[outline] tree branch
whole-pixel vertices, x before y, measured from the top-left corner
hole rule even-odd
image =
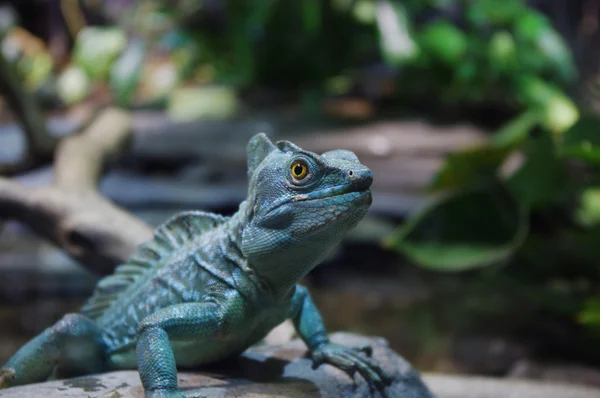
[[[71,136],[60,142],[57,148],[55,158],[55,184],[64,190],[73,190],[92,189],[97,183],[102,171],[102,167],[106,158],[120,153],[129,143],[131,135],[131,119],[128,114],[113,108],[108,108],[87,128],[84,134]]]
[[[29,192],[17,182],[4,178],[0,178],[0,218],[7,218],[14,214],[18,214],[23,213],[30,204]]]
[[[15,219],[24,223],[41,236],[53,242],[86,267],[101,274],[111,273],[116,265],[125,262],[138,245],[152,238],[152,228],[137,218],[117,206],[96,191],[96,187],[105,159],[126,147],[131,135],[131,119],[127,113],[113,108],[107,108],[79,135],[67,137],[60,143],[55,156],[55,182],[49,187],[28,190],[12,180],[0,177],[0,217]]]

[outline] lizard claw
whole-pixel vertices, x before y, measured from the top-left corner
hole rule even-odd
[[[373,352],[372,347],[369,345],[362,345],[364,346],[359,346],[354,348],[355,350],[359,352],[363,352],[366,356],[371,357]]]
[[[313,356],[312,369],[315,370],[321,365],[325,362],[324,358],[320,357],[317,357],[319,358]]]
[[[372,353],[371,348],[366,346],[353,348],[331,343],[324,343],[312,352],[313,364],[313,369],[324,363],[330,364],[346,372],[352,379],[355,373],[359,373],[367,382],[370,386],[382,391],[390,384],[392,380],[386,372],[379,366],[363,356],[360,355],[360,351],[368,354]]]
[[[14,381],[16,378],[16,374],[14,369],[10,368],[5,368],[7,369],[0,369],[0,389],[3,389],[8,387],[10,383]]]

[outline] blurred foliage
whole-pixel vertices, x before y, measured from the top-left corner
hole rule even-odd
[[[385,242],[386,246],[397,250],[421,266],[440,271],[463,271],[503,263],[509,265],[504,272],[512,276],[515,284],[526,284],[533,304],[538,310],[565,316],[565,295],[569,296],[569,315],[574,323],[576,319],[593,329],[600,329],[600,308],[596,305],[600,293],[600,244],[600,176],[598,164],[600,117],[586,113],[566,130],[551,130],[540,113],[528,112],[507,124],[486,145],[450,155],[430,186],[431,190],[438,195],[434,202],[412,217]],[[502,169],[515,155],[521,158],[517,166],[507,172]]]
[[[127,43],[125,34],[120,28],[112,27],[89,27],[81,30],[77,36],[72,55],[74,64],[80,67],[91,79],[96,80],[106,79],[114,67],[118,68],[118,64],[114,65],[119,56],[124,50]]]
[[[581,312],[580,317],[581,322],[592,327],[600,332],[600,299],[596,298],[592,298],[587,301],[584,308]]]
[[[382,102],[397,112],[421,103],[429,113],[493,108],[515,116],[493,134],[487,144],[451,154],[428,187],[436,197],[433,203],[412,217],[385,241],[386,247],[404,254],[420,266],[440,271],[464,271],[477,268],[483,275],[494,264],[511,264],[504,275],[520,286],[529,283],[527,296],[540,310],[563,314],[600,330],[600,269],[598,265],[600,233],[599,117],[579,108],[566,93],[577,84],[578,75],[568,46],[546,17],[521,0],[267,0],[176,1],[152,0],[132,3],[111,26],[88,26],[74,33],[72,58],[58,63],[47,45],[19,27],[9,9],[0,9],[1,52],[15,64],[32,91],[55,79],[57,94],[67,106],[83,102],[104,89],[122,107],[159,107],[175,120],[233,117],[243,107],[239,97],[252,88],[292,95],[308,111],[322,109],[321,102],[326,97],[360,97],[373,106],[360,108],[368,118]],[[102,1],[91,12],[103,13]],[[563,299],[566,290],[571,300]]]
[[[510,110],[539,109],[546,113],[546,123],[561,129],[573,121],[576,110],[561,90],[576,81],[577,75],[568,47],[546,18],[520,0],[493,1],[454,0],[308,0],[300,2],[277,0],[251,1],[177,1],[151,0],[134,3],[120,14],[116,26],[87,26],[76,33],[71,65],[54,65],[45,48],[32,55],[24,43],[16,50],[6,50],[16,27],[6,29],[9,33],[2,46],[4,53],[22,51],[20,71],[38,87],[51,72],[64,78],[58,94],[67,105],[84,100],[99,83],[106,84],[118,104],[125,106],[166,106],[173,88],[181,85],[202,87],[209,83],[226,86],[235,92],[248,88],[267,87],[293,92],[313,103],[327,96],[362,94],[368,100],[389,99],[405,106],[415,100],[424,100],[433,107],[449,108],[490,103]],[[0,11],[1,20],[12,21],[8,10]],[[88,79],[83,78],[73,67],[80,68]],[[102,13],[102,4],[90,11]],[[161,73],[152,74],[159,63]],[[307,103],[307,109],[315,109],[314,105]],[[232,112],[219,112],[218,117]]]
[[[427,267],[449,271],[460,271],[489,264],[501,260],[523,242],[528,228],[527,218],[528,214],[524,207],[500,184],[490,184],[454,192],[445,196],[419,213],[386,241],[386,246],[398,249],[414,261]]]

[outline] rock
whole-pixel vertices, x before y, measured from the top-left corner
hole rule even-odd
[[[287,397],[299,398],[310,397],[381,397],[380,393],[369,395],[368,387],[360,376],[355,376],[355,385],[344,372],[327,365],[312,371],[310,359],[305,358],[306,348],[300,340],[295,340],[281,345],[259,345],[248,350],[240,358],[209,367],[197,372],[179,372],[179,385],[189,397],[221,398],[230,397],[268,398]],[[414,368],[391,350],[383,339],[363,337],[346,333],[335,333],[330,336],[334,342],[352,346],[369,343],[374,347],[374,356],[385,370],[393,374],[394,382],[385,392],[389,398],[600,398],[600,389],[559,383],[457,375],[423,374],[422,379]],[[120,398],[143,398],[143,392],[137,371],[120,371],[16,387],[0,391],[0,398],[34,397],[55,398],[61,397]]]
[[[474,373],[490,375],[505,375],[514,364],[529,353],[530,348],[521,343],[506,338],[502,336],[474,336],[457,337],[453,343],[451,351],[452,361],[459,365],[463,372],[468,373]]]
[[[360,376],[356,375],[353,382],[344,372],[328,365],[324,365],[315,370],[311,369],[311,360],[305,357],[306,349],[301,340],[295,340],[281,345],[258,345],[248,350],[239,358],[213,366],[201,372],[179,372],[179,387],[190,397],[222,398],[227,397],[271,398],[282,397],[306,398],[311,397],[382,397],[377,393],[370,394],[368,386]],[[0,392],[1,398],[34,397],[56,398],[61,397],[104,397],[109,398],[143,397],[143,391],[137,371],[119,371],[103,374],[93,375],[10,388]],[[373,355],[383,368],[393,376],[393,383],[386,390],[387,398],[435,398],[421,380],[417,371],[405,360],[389,349],[385,340],[378,338],[370,338],[344,333],[335,333],[330,336],[334,342],[350,346],[369,344],[373,345]]]
[[[284,344],[290,342],[294,338],[298,337],[292,321],[288,319],[276,327],[264,338],[264,343],[272,345],[279,345]]]
[[[424,374],[423,379],[438,398],[600,398],[600,389],[577,386],[553,382],[541,382],[482,377],[428,374]]]
[[[560,363],[553,364],[539,363],[533,360],[524,359],[517,362],[509,372],[507,377],[518,379],[525,379],[545,380],[564,383],[588,385],[600,388],[600,369],[593,368],[576,364]]]

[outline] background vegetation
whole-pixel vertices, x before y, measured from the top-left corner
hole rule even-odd
[[[305,117],[323,116],[362,124],[386,116],[423,116],[436,123],[447,124],[467,120],[491,132],[488,141],[450,155],[427,187],[432,203],[410,216],[381,242],[384,248],[435,274],[445,274],[437,280],[439,313],[454,320],[454,332],[484,325],[487,319],[506,319],[503,332],[545,336],[546,325],[560,323],[570,342],[554,346],[552,355],[600,364],[600,126],[595,97],[598,64],[588,50],[596,48],[598,9],[588,5],[596,2],[571,1],[566,12],[558,2],[528,2],[521,0],[360,0],[168,1],[155,0],[140,2],[61,1],[61,25],[67,30],[63,44],[53,42],[17,4],[0,11],[3,62],[11,67],[46,110],[64,109],[88,101],[115,103],[128,110],[163,109],[172,120],[223,119],[271,106],[297,106]],[[414,322],[428,322],[425,309]]]

